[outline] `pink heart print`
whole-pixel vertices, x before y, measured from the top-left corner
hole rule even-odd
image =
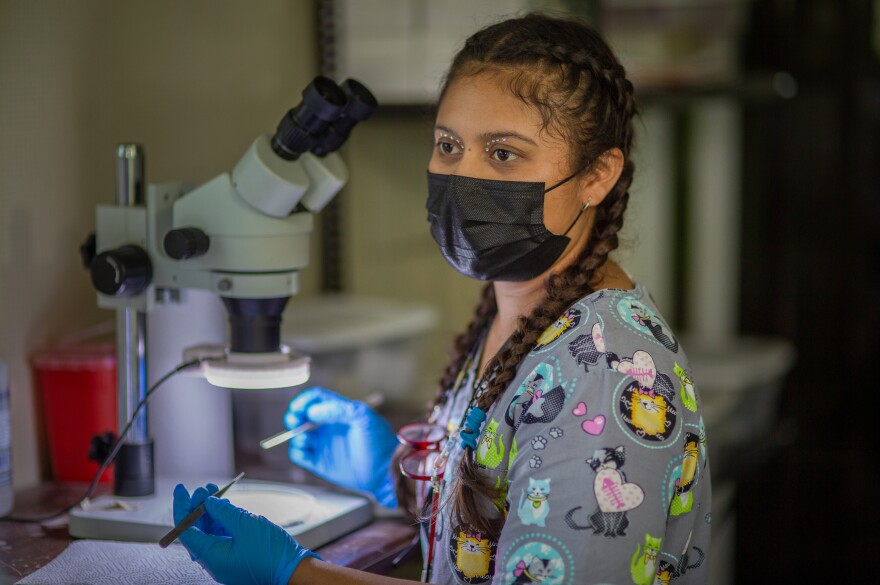
[[[605,340],[603,332],[600,323],[596,322],[591,330],[592,338],[597,351],[601,353],[606,353]]]
[[[605,513],[612,512],[624,512],[638,507],[644,501],[644,492],[638,485],[631,483],[624,483],[618,470],[605,468],[598,472],[594,482],[594,490],[600,510]]]
[[[598,435],[602,433],[605,425],[605,417],[602,415],[597,415],[595,418],[583,421],[581,425],[582,429],[587,433],[593,435]]]
[[[636,379],[641,387],[648,389],[653,387],[656,377],[656,371],[654,362],[650,354],[641,350],[635,352],[630,360],[624,360],[619,363],[617,368],[620,372],[630,376]]]
[[[596,417],[583,421],[581,425],[582,429],[587,433],[593,435],[599,435],[603,431],[605,424],[605,417],[602,415],[597,415]],[[583,402],[579,402],[572,411],[572,414],[576,416],[585,416],[588,410],[587,405]]]

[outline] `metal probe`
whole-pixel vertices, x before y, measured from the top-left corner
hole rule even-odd
[[[293,437],[316,428],[321,425],[311,422],[306,422],[294,428],[277,433],[260,441],[260,447],[267,450],[287,441]],[[384,396],[380,393],[375,393],[368,396],[364,399],[364,403],[373,408],[380,406],[384,400]]]
[[[170,531],[160,539],[159,543],[160,547],[165,548],[178,539],[181,534],[195,523],[206,511],[204,501],[190,513]],[[218,497],[222,497],[229,488],[245,475],[243,471],[237,476],[211,496]]]

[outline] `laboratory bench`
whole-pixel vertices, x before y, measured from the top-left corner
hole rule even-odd
[[[411,547],[416,534],[416,526],[401,518],[377,518],[367,525],[317,549],[322,558],[335,564],[372,572],[386,574],[392,570],[394,560]],[[72,540],[68,532],[66,515],[55,520],[41,524],[22,523],[0,520],[0,583],[6,583],[5,578],[13,582],[34,572],[50,562],[64,550]],[[26,517],[47,515],[71,504],[84,493],[87,484],[60,484],[47,482],[36,487],[16,492],[13,515]],[[108,493],[110,487],[99,488],[98,494]]]

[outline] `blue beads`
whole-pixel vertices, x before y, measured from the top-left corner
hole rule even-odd
[[[480,434],[482,424],[486,419],[486,413],[477,407],[472,407],[468,413],[463,427],[460,432],[462,440],[462,449],[469,446],[472,450],[476,449],[477,440]]]

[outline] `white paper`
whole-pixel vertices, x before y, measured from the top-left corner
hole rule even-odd
[[[20,581],[15,585],[81,585],[145,585],[173,583],[179,585],[216,585],[216,581],[199,565],[191,559],[183,545],[174,544],[165,549],[154,543],[132,543],[92,540],[80,540],[74,542],[50,563]]]

